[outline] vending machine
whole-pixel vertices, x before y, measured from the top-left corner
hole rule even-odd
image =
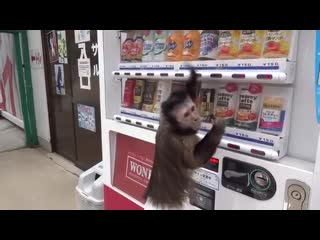
[[[98,34],[99,53],[99,63],[102,133],[105,193],[104,197],[105,209],[145,209],[144,191],[148,184],[152,171],[155,137],[159,122],[161,104],[171,92],[183,86],[190,74],[190,65],[194,68],[201,83],[199,95],[200,103],[200,110],[203,120],[198,136],[203,137],[211,126],[210,120],[213,116],[225,120],[227,127],[218,149],[209,161],[201,168],[195,170],[193,176],[196,186],[190,196],[190,209],[218,210],[247,209],[253,210],[276,209],[295,210],[320,209],[320,153],[318,145],[319,127],[317,122],[318,110],[318,93],[320,100],[319,69],[320,45],[317,41],[317,31],[305,30],[241,30],[183,31],[179,33],[163,30],[132,31],[100,30]],[[178,56],[173,50],[178,46],[180,39],[178,34],[190,34],[182,39],[182,56]],[[199,43],[198,52],[189,50]],[[196,44],[196,35],[200,39]]]

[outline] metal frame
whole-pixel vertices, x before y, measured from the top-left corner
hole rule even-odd
[[[33,147],[38,145],[38,141],[37,134],[35,113],[34,106],[33,93],[31,72],[30,63],[28,42],[27,31],[25,30],[0,30],[0,33],[6,33],[13,34],[15,43],[16,55],[16,60],[18,76],[18,80],[20,93],[20,99],[22,111],[24,127],[26,138],[26,145],[29,147]]]

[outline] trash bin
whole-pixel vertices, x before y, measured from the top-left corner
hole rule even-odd
[[[104,190],[103,177],[103,166],[102,162],[101,162],[84,172],[79,176],[79,180],[78,185],[76,188],[77,196],[77,203],[80,210],[104,210],[104,195],[103,188]]]

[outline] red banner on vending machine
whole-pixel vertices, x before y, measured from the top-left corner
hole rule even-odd
[[[113,181],[113,185],[131,196],[141,202],[145,204],[145,200],[143,197],[144,192],[150,180],[153,163],[154,153],[155,148],[154,144],[143,141],[121,134],[117,134],[116,148],[115,163],[115,169]]]

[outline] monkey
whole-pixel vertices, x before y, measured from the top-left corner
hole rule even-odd
[[[192,176],[193,170],[202,166],[210,159],[215,152],[225,131],[225,125],[223,121],[212,120],[212,127],[202,140],[196,135],[201,126],[201,118],[196,103],[198,90],[200,85],[197,80],[197,76],[193,68],[191,70],[190,77],[186,83],[184,90],[179,90],[171,93],[166,101],[161,104],[160,124],[156,134],[154,161],[149,183],[144,194],[144,198],[150,203],[158,208],[165,209],[181,209],[188,198],[192,187]]]

